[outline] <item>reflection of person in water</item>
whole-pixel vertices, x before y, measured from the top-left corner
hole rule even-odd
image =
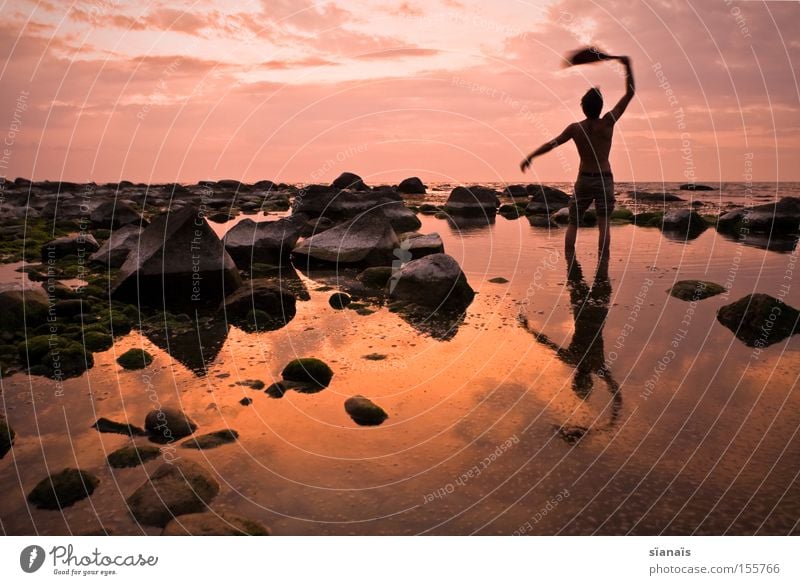
[[[622,405],[622,398],[619,385],[613,377],[606,363],[602,335],[607,315],[611,292],[611,286],[608,274],[608,254],[603,254],[600,258],[594,282],[590,289],[584,278],[580,265],[574,257],[567,260],[567,284],[574,321],[574,332],[569,346],[565,348],[560,347],[544,334],[535,330],[529,326],[526,317],[520,315],[521,324],[532,333],[537,341],[552,349],[561,360],[574,368],[573,390],[580,399],[585,400],[590,396],[594,385],[593,374],[602,379],[612,395],[608,428],[612,427],[616,424]],[[559,429],[566,440],[573,442],[582,437],[589,429],[574,427],[570,429]]]

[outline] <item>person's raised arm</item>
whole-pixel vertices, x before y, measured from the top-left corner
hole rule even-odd
[[[533,159],[552,150],[558,146],[566,142],[574,137],[574,124],[570,124],[561,134],[552,140],[544,144],[531,153],[524,159],[520,165],[521,171],[524,172],[529,168]]]
[[[626,109],[635,94],[635,87],[630,59],[628,56],[617,57],[624,65],[626,69],[626,92],[615,106],[606,116],[610,116],[613,122],[617,122]]]

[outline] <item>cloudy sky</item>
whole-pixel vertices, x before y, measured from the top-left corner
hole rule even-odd
[[[639,92],[616,131],[612,163],[618,181],[741,181],[752,167],[753,181],[800,180],[800,94],[796,72],[800,51],[800,5],[795,2],[757,2],[642,0],[585,1],[373,0],[318,2],[311,0],[189,1],[185,2],[101,0],[81,2],[7,0],[1,3],[0,131],[4,144],[0,175],[80,181],[181,181],[228,178],[298,182],[328,181],[344,170],[356,171],[372,184],[418,175],[429,181],[566,181],[574,179],[578,161],[572,144],[534,162],[533,175],[522,176],[517,165],[525,154],[581,117],[579,98],[590,85],[600,86],[610,108],[624,91],[619,71],[608,64],[562,69],[562,54],[588,43],[632,58]]]

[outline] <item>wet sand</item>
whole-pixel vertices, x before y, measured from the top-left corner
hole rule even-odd
[[[13,449],[0,463],[0,518],[4,534],[79,534],[102,528],[114,534],[159,533],[139,526],[130,517],[123,501],[159,463],[113,471],[104,463],[107,454],[130,441],[126,436],[98,433],[89,426],[100,416],[141,425],[156,396],[162,405],[179,405],[200,425],[199,434],[230,426],[241,434],[237,443],[206,451],[175,450],[176,455],[203,462],[217,474],[222,490],[210,507],[262,521],[276,534],[797,534],[800,515],[800,398],[798,387],[800,337],[795,336],[755,353],[715,320],[716,309],[754,291],[776,295],[793,256],[736,244],[710,229],[688,244],[667,239],[657,229],[614,225],[609,281],[594,301],[609,312],[601,335],[606,366],[621,390],[615,395],[596,373],[576,386],[573,366],[519,324],[519,312],[556,347],[569,348],[574,324],[560,229],[531,228],[525,218],[461,230],[443,220],[421,215],[423,233],[438,232],[478,293],[454,335],[446,342],[422,333],[383,306],[368,316],[329,307],[330,291],[302,275],[311,299],[298,302],[297,316],[282,330],[251,334],[232,328],[202,378],[136,332],[118,340],[110,351],[95,354],[95,366],[81,377],[63,382],[63,396],[54,381],[18,373],[2,381],[4,409],[18,436]],[[102,482],[92,496],[60,512],[37,510],[24,497],[48,472],[78,466],[96,473]],[[314,395],[289,392],[280,400],[234,383],[243,379],[277,380],[284,365],[295,356],[316,356],[336,372],[330,387]],[[665,293],[676,280],[697,278],[730,285],[729,293],[690,304]],[[389,419],[379,427],[359,427],[344,413],[343,400],[357,393],[367,396],[386,409]],[[596,229],[579,232],[578,254],[587,288],[592,286],[597,264]],[[115,358],[130,347],[144,347],[157,358],[146,371],[121,371]],[[800,307],[800,288],[791,286],[785,302]],[[558,428],[590,429],[578,442]],[[250,407],[238,404],[245,395],[254,399]],[[387,356],[377,361],[363,358],[375,353]],[[499,276],[509,283],[489,282]]]

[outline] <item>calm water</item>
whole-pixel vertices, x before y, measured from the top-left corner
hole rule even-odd
[[[449,341],[433,339],[383,307],[370,316],[332,309],[318,283],[303,277],[311,300],[298,303],[297,317],[282,330],[250,335],[232,327],[205,377],[199,377],[136,332],[120,339],[111,350],[95,355],[95,368],[65,383],[64,396],[56,396],[54,381],[18,374],[2,381],[4,408],[18,436],[13,450],[0,463],[0,519],[4,533],[80,533],[102,527],[117,534],[158,533],[138,526],[128,516],[123,500],[145,480],[144,467],[111,471],[105,465],[106,455],[129,441],[124,436],[97,433],[88,427],[100,416],[142,424],[152,391],[142,373],[121,371],[114,358],[131,347],[144,347],[157,357],[147,374],[163,405],[180,405],[200,426],[199,433],[230,427],[240,431],[239,442],[208,451],[180,453],[213,468],[223,488],[211,507],[261,520],[277,534],[578,534],[797,533],[800,514],[800,395],[798,388],[800,337],[796,336],[755,354],[715,320],[716,309],[754,291],[776,295],[794,255],[738,245],[709,230],[689,244],[666,239],[655,229],[615,225],[608,281],[595,281],[597,230],[581,230],[578,244],[584,279],[567,275],[560,230],[532,229],[525,219],[459,228],[443,220],[421,216],[424,232],[438,232],[479,294]],[[93,496],[57,513],[27,507],[24,495],[51,470],[68,466],[87,468],[102,479]],[[252,377],[271,383],[294,356],[319,356],[336,371],[331,387],[317,394],[288,393],[281,400],[233,384]],[[693,306],[665,294],[675,279],[708,279],[731,287],[729,297],[712,297]],[[357,427],[344,412],[343,401],[353,394],[367,395],[391,415],[381,427]],[[570,291],[588,294],[589,327],[574,322]],[[575,355],[606,363],[608,376],[576,375]],[[800,287],[792,285],[785,301],[800,308]],[[590,429],[579,442],[569,441],[575,428]],[[522,311],[530,328],[544,335],[537,338],[518,323]],[[385,361],[369,361],[363,355],[385,353]],[[238,403],[245,394],[255,401],[245,408]],[[607,312],[605,327],[590,326]],[[503,276],[509,283],[488,282]]]

